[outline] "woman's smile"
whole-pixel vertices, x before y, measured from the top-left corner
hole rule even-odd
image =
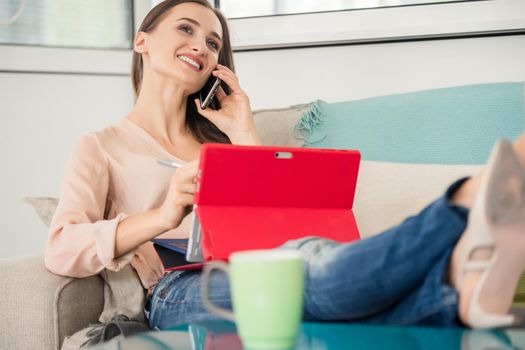
[[[181,61],[187,66],[196,71],[200,71],[201,70],[203,65],[202,60],[197,57],[193,55],[187,54],[180,54],[182,55],[177,55],[177,58]]]

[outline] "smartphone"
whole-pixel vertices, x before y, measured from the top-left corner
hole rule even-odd
[[[218,88],[222,80],[214,76],[212,74],[206,83],[199,93],[199,97],[202,109],[206,109],[209,105],[216,110],[218,106],[214,106],[213,99]]]

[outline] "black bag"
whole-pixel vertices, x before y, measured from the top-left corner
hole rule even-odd
[[[103,324],[96,324],[93,329],[89,330],[86,334],[89,338],[80,347],[86,347],[103,343],[119,335],[126,337],[143,332],[151,331],[144,323],[143,323],[136,319],[132,318],[130,319],[127,315],[120,314],[111,318],[110,322]]]

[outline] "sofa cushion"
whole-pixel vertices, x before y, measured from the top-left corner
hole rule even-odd
[[[446,166],[431,164],[415,164],[388,162],[361,161],[354,205],[354,209],[361,237],[365,237],[376,234],[401,223],[404,219],[419,212],[425,207],[444,193],[448,186],[456,180],[479,172],[481,165],[452,165]]]
[[[32,206],[35,211],[40,218],[46,226],[49,226],[53,217],[55,211],[58,204],[58,198],[46,197],[25,197],[23,200],[31,206]]]
[[[43,256],[0,259],[0,270],[3,285],[0,289],[0,309],[4,314],[5,321],[0,334],[2,341],[1,349],[59,349],[65,336],[72,334],[90,323],[96,322],[103,308],[102,292],[103,288],[103,281],[97,276],[79,279],[62,277],[49,273],[44,266],[44,260]]]

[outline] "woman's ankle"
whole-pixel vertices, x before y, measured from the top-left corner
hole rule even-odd
[[[465,181],[451,196],[449,199],[450,203],[467,208],[471,208],[479,186],[479,174],[478,176],[474,176]]]
[[[520,160],[523,167],[524,166],[525,168],[525,133],[523,133],[514,141],[513,146],[514,151]]]

